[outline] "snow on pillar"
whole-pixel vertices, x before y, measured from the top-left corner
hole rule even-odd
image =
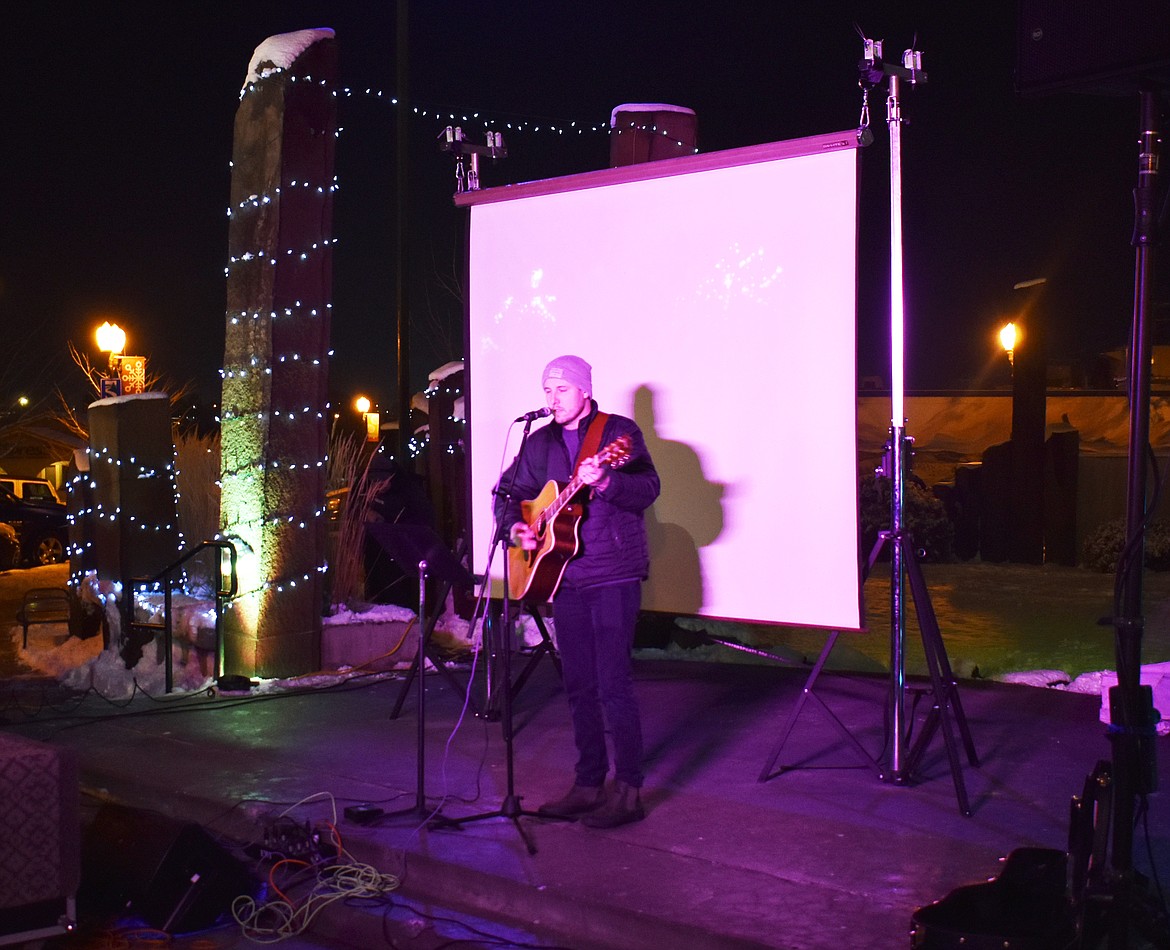
[[[319,666],[326,532],[323,509],[327,436],[327,362],[330,328],[332,195],[334,190],[337,54],[332,30],[316,29],[270,37],[254,51],[236,117],[231,186],[225,356],[223,369],[221,513],[222,535],[238,546],[239,593],[225,623],[225,671],[234,674],[280,677],[310,672]]]

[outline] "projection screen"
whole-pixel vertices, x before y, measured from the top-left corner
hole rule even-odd
[[[572,352],[592,363],[595,397],[603,410],[629,416],[638,423],[661,476],[662,495],[645,516],[653,560],[642,607],[677,614],[848,630],[861,629],[855,397],[857,163],[855,132],[845,132],[465,193],[455,201],[469,210],[468,261],[467,378],[473,571],[486,574],[492,539],[492,488],[518,449],[522,427],[511,420],[544,404],[541,371],[551,358]],[[497,552],[490,565],[497,593],[504,555]]]

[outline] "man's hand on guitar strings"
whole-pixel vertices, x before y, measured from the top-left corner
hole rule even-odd
[[[591,486],[598,490],[604,490],[609,481],[609,472],[595,455],[582,461],[577,469],[577,476],[584,485]]]

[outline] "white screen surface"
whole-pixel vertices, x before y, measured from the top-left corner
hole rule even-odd
[[[630,416],[639,424],[662,479],[662,496],[646,514],[652,561],[642,603],[647,610],[841,629],[860,629],[855,398],[856,156],[849,133],[679,159],[472,194],[459,202],[470,206],[468,352],[473,570],[485,573],[491,536],[492,488],[519,446],[520,424],[510,429],[512,418],[544,405],[541,372],[551,358],[571,352],[593,364],[594,395],[603,410]],[[491,570],[498,579],[503,558],[495,556]]]

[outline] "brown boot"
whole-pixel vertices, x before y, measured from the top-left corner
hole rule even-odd
[[[538,814],[567,818],[574,818],[594,811],[606,804],[606,792],[604,786],[591,787],[575,784],[562,798],[539,805]]]
[[[608,800],[605,805],[580,818],[582,824],[592,828],[611,828],[642,820],[646,815],[640,800],[640,790],[621,781],[615,781]]]

